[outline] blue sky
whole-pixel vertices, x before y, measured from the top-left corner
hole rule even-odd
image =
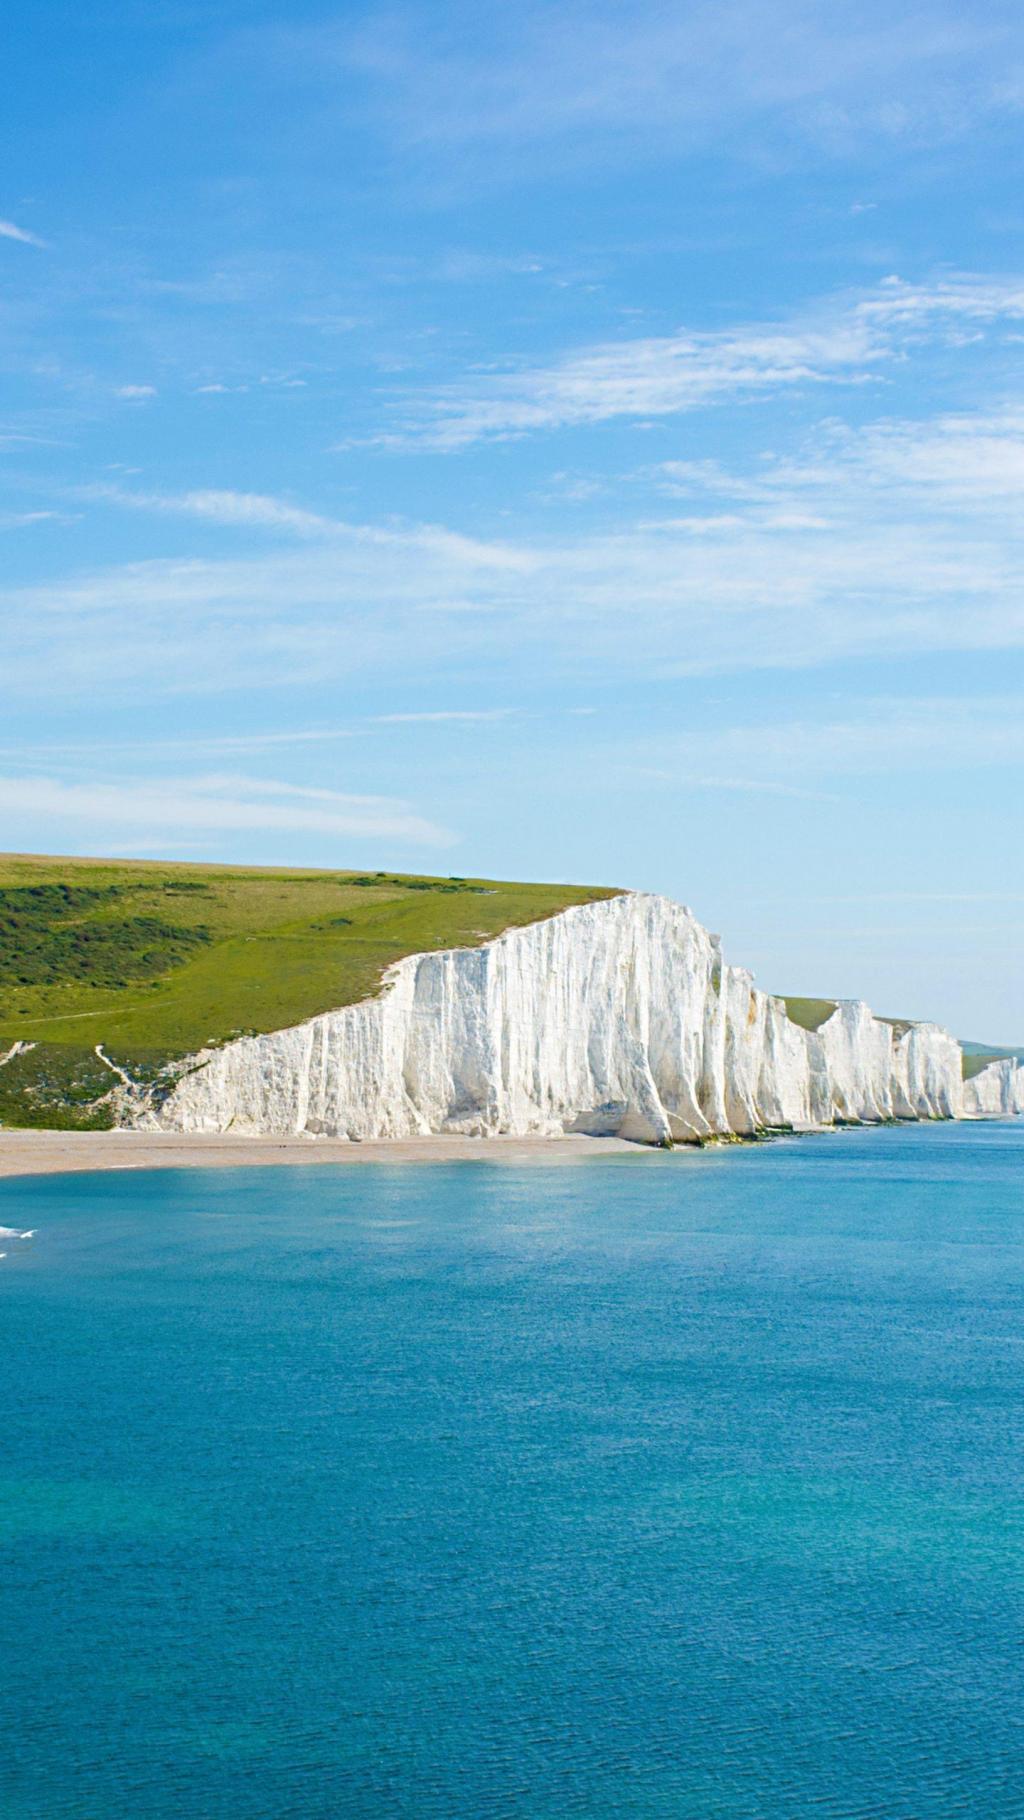
[[[6,124],[0,180],[1,546],[0,846],[15,849],[568,878],[662,890],[687,901],[770,990],[867,996],[882,1012],[935,1017],[981,1040],[1022,1041],[1024,497],[1024,30],[1018,5],[744,3],[341,6],[12,1],[5,26]]]

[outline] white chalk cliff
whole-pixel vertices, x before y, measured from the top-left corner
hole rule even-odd
[[[1024,1066],[1012,1058],[1005,1058],[989,1064],[963,1084],[962,1117],[996,1117],[1024,1113]]]
[[[663,1143],[848,1122],[955,1117],[988,1112],[988,1069],[965,1089],[956,1039],[933,1023],[894,1028],[857,1001],[841,1002],[818,1031],[808,1032],[789,1020],[783,1001],[756,990],[747,971],[723,964],[720,944],[687,909],[661,896],[629,894],[574,908],[479,946],[410,956],[390,969],[378,996],[285,1029],[201,1053],[161,1106],[139,1095],[124,1107],[128,1122],[188,1131],[327,1134],[356,1140],[438,1133],[552,1135],[575,1131]]]

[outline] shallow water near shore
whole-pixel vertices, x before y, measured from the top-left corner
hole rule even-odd
[[[569,1168],[457,1165],[163,1171],[41,1177],[0,1183],[0,1225],[37,1233],[0,1246],[0,1312],[6,1368],[0,1486],[5,1737],[0,1783],[3,1819],[289,1820],[597,1816],[706,1820],[1024,1815],[1024,1502],[1024,1122],[866,1130],[693,1155],[619,1155]]]

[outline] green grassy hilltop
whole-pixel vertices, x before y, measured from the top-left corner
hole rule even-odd
[[[833,1000],[785,995],[783,999],[789,1019],[807,1031],[816,1031],[830,1017],[836,1008],[837,1001]]]
[[[972,1079],[991,1063],[1002,1060],[1012,1059],[1020,1063],[1024,1063],[1024,1048],[1006,1049],[969,1041],[961,1041],[963,1075],[965,1079]]]
[[[136,1080],[150,1078],[202,1046],[290,1025],[374,993],[386,968],[404,955],[432,948],[477,945],[501,932],[616,893],[607,889],[452,878],[0,855],[0,1057],[20,1042],[34,1045],[0,1066],[0,1124],[95,1127],[111,1123],[110,1107],[103,1103],[116,1078],[95,1052],[95,1045]]]

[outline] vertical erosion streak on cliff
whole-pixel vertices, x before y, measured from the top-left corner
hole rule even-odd
[[[758,991],[745,970],[723,964],[720,945],[685,907],[659,896],[630,894],[569,909],[546,921],[510,931],[480,947],[409,956],[392,967],[378,996],[281,1031],[241,1040],[203,1055],[156,1112],[140,1100],[133,1118],[175,1129],[279,1133],[306,1131],[359,1139],[431,1133],[553,1135],[569,1130],[622,1135],[655,1144],[849,1120],[957,1116],[961,1110],[960,1050],[937,1025],[914,1026],[900,1035],[858,1002],[841,1003],[818,1032],[805,1032],[788,1019],[783,1002]]]

